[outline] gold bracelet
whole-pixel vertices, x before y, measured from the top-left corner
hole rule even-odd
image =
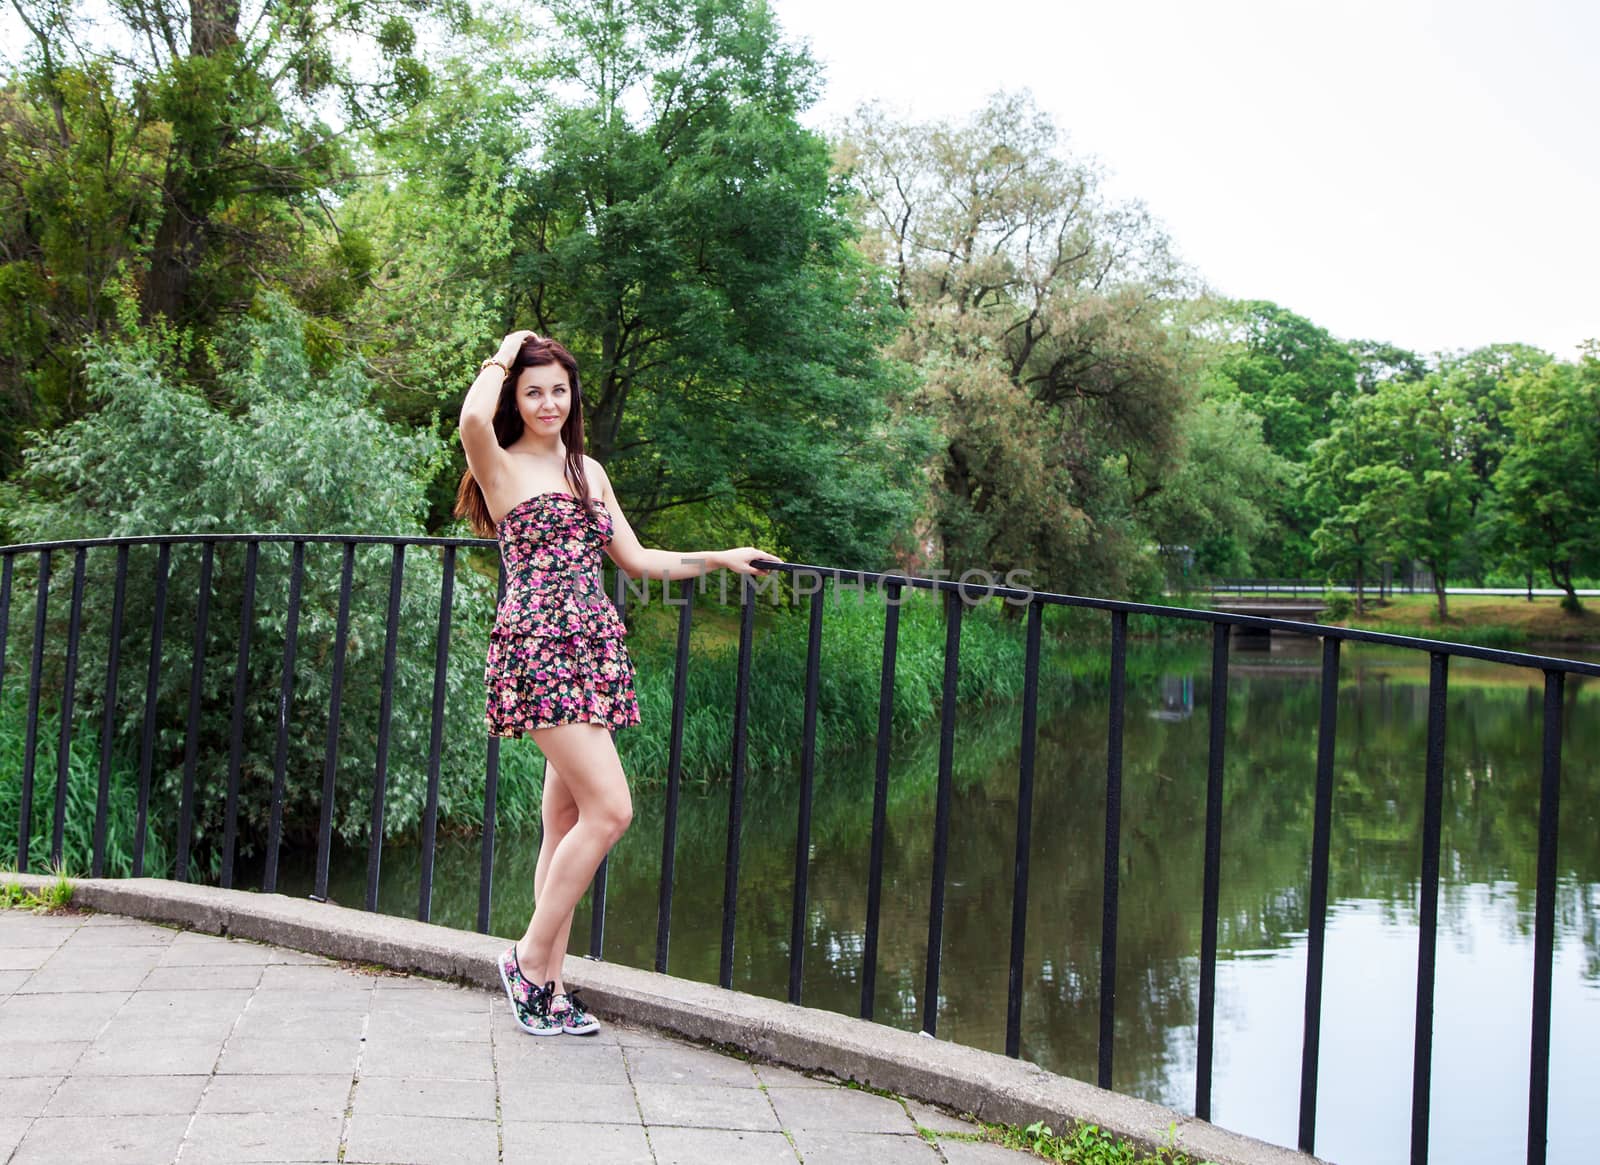
[[[480,365],[479,369],[480,373],[492,365],[501,369],[503,374],[509,375],[510,371],[509,367],[504,363],[495,357],[491,357],[484,360]]]

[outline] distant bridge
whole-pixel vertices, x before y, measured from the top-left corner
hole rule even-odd
[[[1319,623],[1326,606],[1322,598],[1302,599],[1247,597],[1240,598],[1213,594],[1209,605],[1210,609],[1221,613],[1311,623]],[[1232,628],[1234,637],[1242,646],[1264,644],[1270,640],[1272,628],[1238,624]],[[1279,634],[1287,633],[1280,629]]]

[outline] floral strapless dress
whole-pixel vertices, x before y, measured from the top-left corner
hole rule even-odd
[[[488,731],[498,737],[519,737],[541,727],[590,722],[615,728],[640,724],[633,667],[624,644],[626,630],[602,583],[601,554],[614,533],[609,513],[597,503],[591,520],[575,497],[565,492],[545,492],[528,498],[511,509],[497,527],[506,586],[490,638],[486,671]]]

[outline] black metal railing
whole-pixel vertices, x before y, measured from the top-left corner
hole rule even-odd
[[[777,562],[770,580],[809,578],[809,616],[787,998],[801,1003],[821,644],[826,630],[821,579],[856,587],[878,586],[886,602],[859,1014],[872,1019],[882,898],[899,610],[906,588],[943,593],[946,630],[922,1022],[930,1036],[937,1028],[962,614],[969,604],[999,600],[1026,606],[1026,637],[1005,1043],[1008,1056],[1020,1049],[1042,617],[1049,606],[1099,610],[1109,613],[1109,683],[1097,1080],[1111,1087],[1115,1028],[1123,725],[1130,616],[1210,624],[1212,677],[1206,799],[1195,1115],[1209,1120],[1211,1109],[1228,676],[1232,631],[1292,632],[1322,639],[1322,660],[1304,1000],[1298,1145],[1314,1152],[1341,644],[1360,641],[1422,652],[1430,659],[1411,1121],[1412,1161],[1427,1160],[1447,692],[1450,659],[1469,658],[1540,670],[1544,676],[1527,1154],[1530,1164],[1545,1161],[1564,683],[1568,675],[1600,676],[1600,664],[1291,621],[865,571]],[[220,883],[233,885],[238,831],[242,718],[251,650],[260,546],[288,542],[292,548],[277,708],[272,798],[261,890],[275,890],[282,839],[286,749],[308,545],[333,544],[343,549],[330,669],[328,718],[313,897],[327,896],[341,705],[357,550],[386,548],[391,557],[364,905],[377,905],[401,591],[409,549],[441,556],[417,918],[430,919],[457,552],[465,547],[492,551],[494,543],[470,539],[245,534],[88,540],[0,547],[0,694],[4,691],[14,576],[19,561],[37,563],[16,866],[28,870],[37,742],[53,562],[57,554],[73,554],[73,575],[61,685],[61,712],[50,859],[61,861],[87,561],[90,551],[116,553],[91,872],[103,873],[108,776],[130,546],[157,547],[139,761],[133,874],[143,874],[173,545],[201,547],[174,873],[181,880],[191,877],[197,736],[215,555],[219,546],[244,543],[246,553],[233,686]],[[760,584],[740,578],[740,625],[730,768],[719,984],[731,987],[746,766],[754,611]],[[654,966],[666,973],[669,963],[693,585],[680,584]],[[490,913],[499,752],[491,737],[486,756],[477,927],[486,932]],[[590,955],[603,953],[606,869],[602,864],[593,887]]]

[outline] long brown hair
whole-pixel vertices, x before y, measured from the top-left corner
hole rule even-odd
[[[584,511],[592,517],[588,483],[584,461],[584,431],[581,388],[577,361],[564,346],[550,338],[528,338],[520,349],[504,379],[493,420],[493,427],[498,444],[503,448],[511,446],[523,436],[525,427],[516,402],[516,383],[521,372],[527,368],[559,364],[566,373],[571,393],[571,405],[560,434],[566,450],[564,474],[574,497],[583,502]],[[459,484],[454,516],[466,518],[475,534],[486,539],[496,537],[497,529],[480,486],[469,467],[464,473]]]

